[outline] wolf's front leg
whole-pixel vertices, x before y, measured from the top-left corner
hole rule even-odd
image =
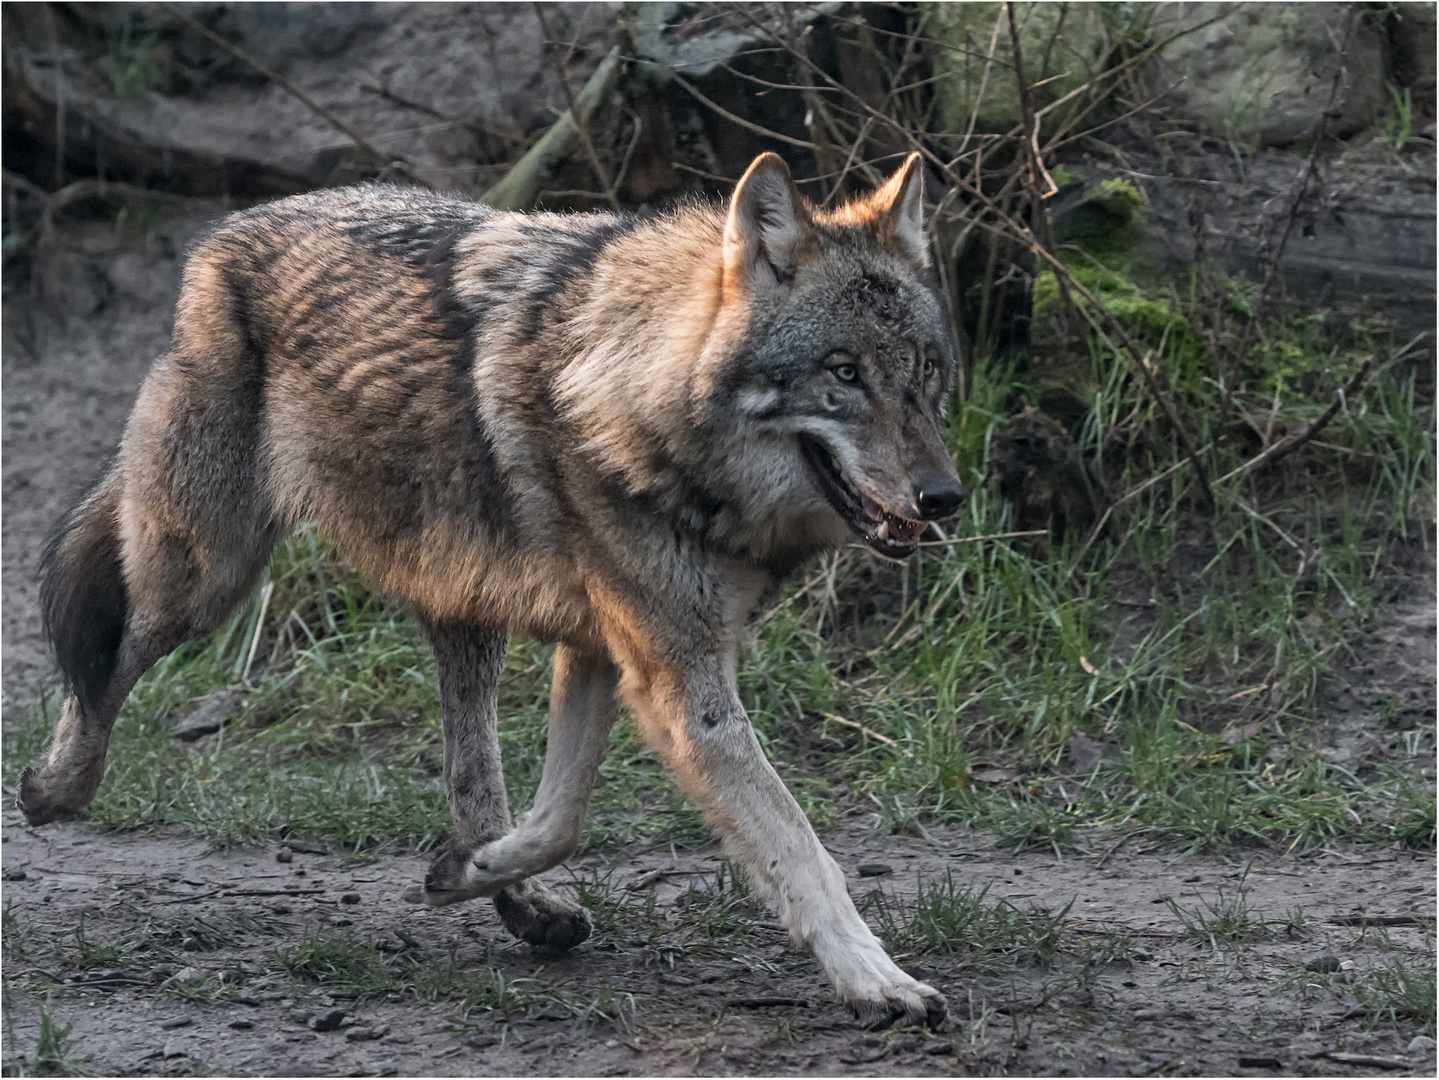
[[[601,752],[614,716],[614,678],[605,679],[609,661],[576,661],[564,647],[557,649],[551,707],[551,730],[545,770],[534,810],[523,816],[517,829],[511,826],[497,730],[498,683],[505,661],[506,633],[481,626],[430,624],[425,627],[437,657],[445,741],[445,780],[457,842],[433,860],[423,886],[407,897],[436,907],[481,896],[491,896],[501,920],[513,935],[532,944],[557,949],[573,947],[588,938],[592,926],[584,907],[549,890],[533,876],[567,858],[574,844],[566,848],[550,834],[573,835],[576,842],[597,763],[572,775],[551,764],[554,758],[585,758],[572,744],[586,741],[565,718],[600,724],[598,739]],[[598,686],[585,677],[598,665]],[[577,809],[571,796],[583,786]],[[593,695],[602,702],[591,708]]]
[[[728,853],[740,863],[778,911],[794,939],[810,947],[845,1001],[865,1023],[919,1022],[942,1023],[946,1014],[944,997],[933,988],[909,976],[895,964],[858,913],[848,893],[841,869],[819,842],[802,811],[764,755],[735,691],[733,659],[717,657],[676,670],[649,656],[635,666],[646,673],[626,686],[648,741],[667,757],[683,786],[723,836]]]

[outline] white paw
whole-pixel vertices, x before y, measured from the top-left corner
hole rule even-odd
[[[904,973],[884,952],[877,942],[861,943],[826,965],[840,998],[866,1026],[887,1027],[897,1023],[904,1025],[923,1023],[936,1030],[944,1024],[947,1014],[945,998],[936,989]]]

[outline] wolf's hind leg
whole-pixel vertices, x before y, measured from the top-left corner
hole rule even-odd
[[[483,852],[525,834],[534,812],[525,816],[518,831],[511,829],[497,730],[498,683],[504,665],[506,635],[492,628],[451,624],[430,624],[425,627],[437,657],[445,737],[445,776],[457,842],[434,861],[416,898],[436,906],[481,896],[492,896],[498,913],[511,934],[530,943],[555,949],[569,948],[588,938],[592,927],[583,907],[552,892],[532,876],[562,860],[569,851],[552,860],[521,860],[516,872],[499,881],[476,868]],[[536,807],[540,808],[551,772],[549,761],[565,738],[557,740],[555,724],[556,702],[563,701],[569,666],[563,646],[556,651],[556,691],[552,691],[550,749]],[[587,800],[593,769],[584,789]]]
[[[77,817],[92,800],[102,780],[112,727],[131,688],[155,662],[184,642],[212,631],[250,591],[262,570],[275,539],[263,513],[242,505],[227,530],[165,526],[181,516],[158,485],[140,496],[128,492],[119,472],[113,470],[61,523],[42,562],[43,616],[68,686],[60,718],[47,755],[24,770],[17,804],[31,824]]]

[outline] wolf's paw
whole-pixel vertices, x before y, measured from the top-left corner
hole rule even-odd
[[[945,997],[926,983],[908,978],[907,985],[892,983],[880,990],[876,996],[845,1000],[848,1005],[863,1025],[873,1030],[882,1030],[896,1024],[903,1026],[921,1023],[934,1030],[941,1030],[947,1021],[947,1006]]]
[[[58,795],[44,782],[38,769],[33,765],[26,768],[21,775],[16,804],[23,814],[28,824],[33,826],[52,822],[73,820],[82,816],[84,808],[68,805],[66,800]]]
[[[579,904],[552,893],[536,880],[526,880],[510,886],[493,896],[495,908],[506,928],[516,937],[536,947],[554,951],[563,951],[577,946],[591,935],[592,925],[589,913]]]
[[[411,902],[422,902],[433,907],[445,906],[474,898],[483,894],[473,881],[471,853],[463,848],[453,847],[445,850],[434,859],[426,874],[422,890],[413,887],[406,892],[405,899]]]
[[[907,1025],[922,1023],[935,1030],[941,1029],[947,1018],[946,999],[934,988],[909,976],[894,963],[875,942],[874,952],[866,948],[848,958],[841,971],[832,973],[840,997],[865,1026],[882,1030],[895,1024]]]

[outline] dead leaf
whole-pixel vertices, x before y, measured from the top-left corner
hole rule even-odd
[[[1018,776],[1017,770],[1009,768],[985,764],[971,767],[970,778],[974,781],[991,784],[999,784],[1013,782]]]
[[[1081,732],[1077,732],[1070,738],[1068,754],[1070,768],[1074,773],[1086,774],[1092,771],[1101,761],[1103,754],[1103,745]]]
[[[1222,732],[1221,739],[1231,745],[1236,745],[1245,740],[1255,737],[1264,727],[1264,720],[1251,722],[1237,727],[1231,727]]]

